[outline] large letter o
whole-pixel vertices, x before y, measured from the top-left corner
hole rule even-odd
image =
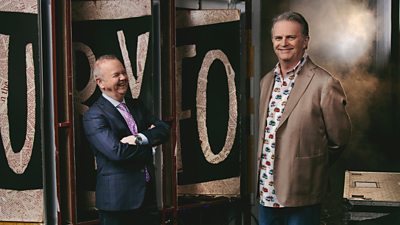
[[[225,160],[230,153],[235,139],[237,123],[237,102],[235,82],[235,73],[226,55],[220,50],[210,50],[205,56],[198,76],[196,100],[197,108],[197,122],[199,135],[199,139],[201,144],[201,148],[206,159],[210,163],[217,164]],[[227,77],[229,94],[229,117],[227,130],[227,134],[223,148],[218,154],[214,154],[211,149],[208,138],[206,122],[206,106],[207,100],[206,96],[207,86],[207,78],[210,66],[217,59],[221,61],[224,64]]]

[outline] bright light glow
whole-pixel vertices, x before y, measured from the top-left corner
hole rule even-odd
[[[337,65],[343,64],[347,66],[353,66],[368,58],[375,39],[376,31],[376,20],[373,12],[367,5],[360,1],[338,0],[325,1],[307,0],[293,1],[293,10],[298,11],[304,15],[309,23],[310,29],[310,47],[309,51],[311,56],[315,56],[322,60],[329,62],[334,60]]]

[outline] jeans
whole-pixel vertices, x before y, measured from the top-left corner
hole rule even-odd
[[[320,221],[321,205],[317,203],[317,205],[297,207],[274,208],[270,207],[265,207],[259,204],[259,225],[319,225]]]

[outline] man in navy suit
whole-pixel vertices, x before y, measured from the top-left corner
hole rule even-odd
[[[169,126],[149,113],[141,102],[125,95],[129,87],[128,79],[125,68],[117,57],[112,55],[104,55],[97,59],[93,68],[93,74],[97,84],[103,94],[97,100],[83,116],[83,124],[86,136],[91,146],[95,156],[97,165],[96,206],[99,210],[100,221],[102,225],[142,225],[161,224],[156,202],[153,156],[152,147],[165,142],[169,136]]]

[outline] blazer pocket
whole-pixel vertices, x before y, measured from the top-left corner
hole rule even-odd
[[[327,153],[327,147],[323,140],[310,137],[303,136],[300,140],[298,151],[296,156],[300,158],[306,158],[319,157]]]
[[[328,159],[327,155],[318,155],[320,156],[306,157],[299,157],[295,159],[293,169],[294,173],[292,177],[294,178],[293,185],[293,189],[296,194],[318,196],[322,194],[324,190],[327,176],[327,159]]]

